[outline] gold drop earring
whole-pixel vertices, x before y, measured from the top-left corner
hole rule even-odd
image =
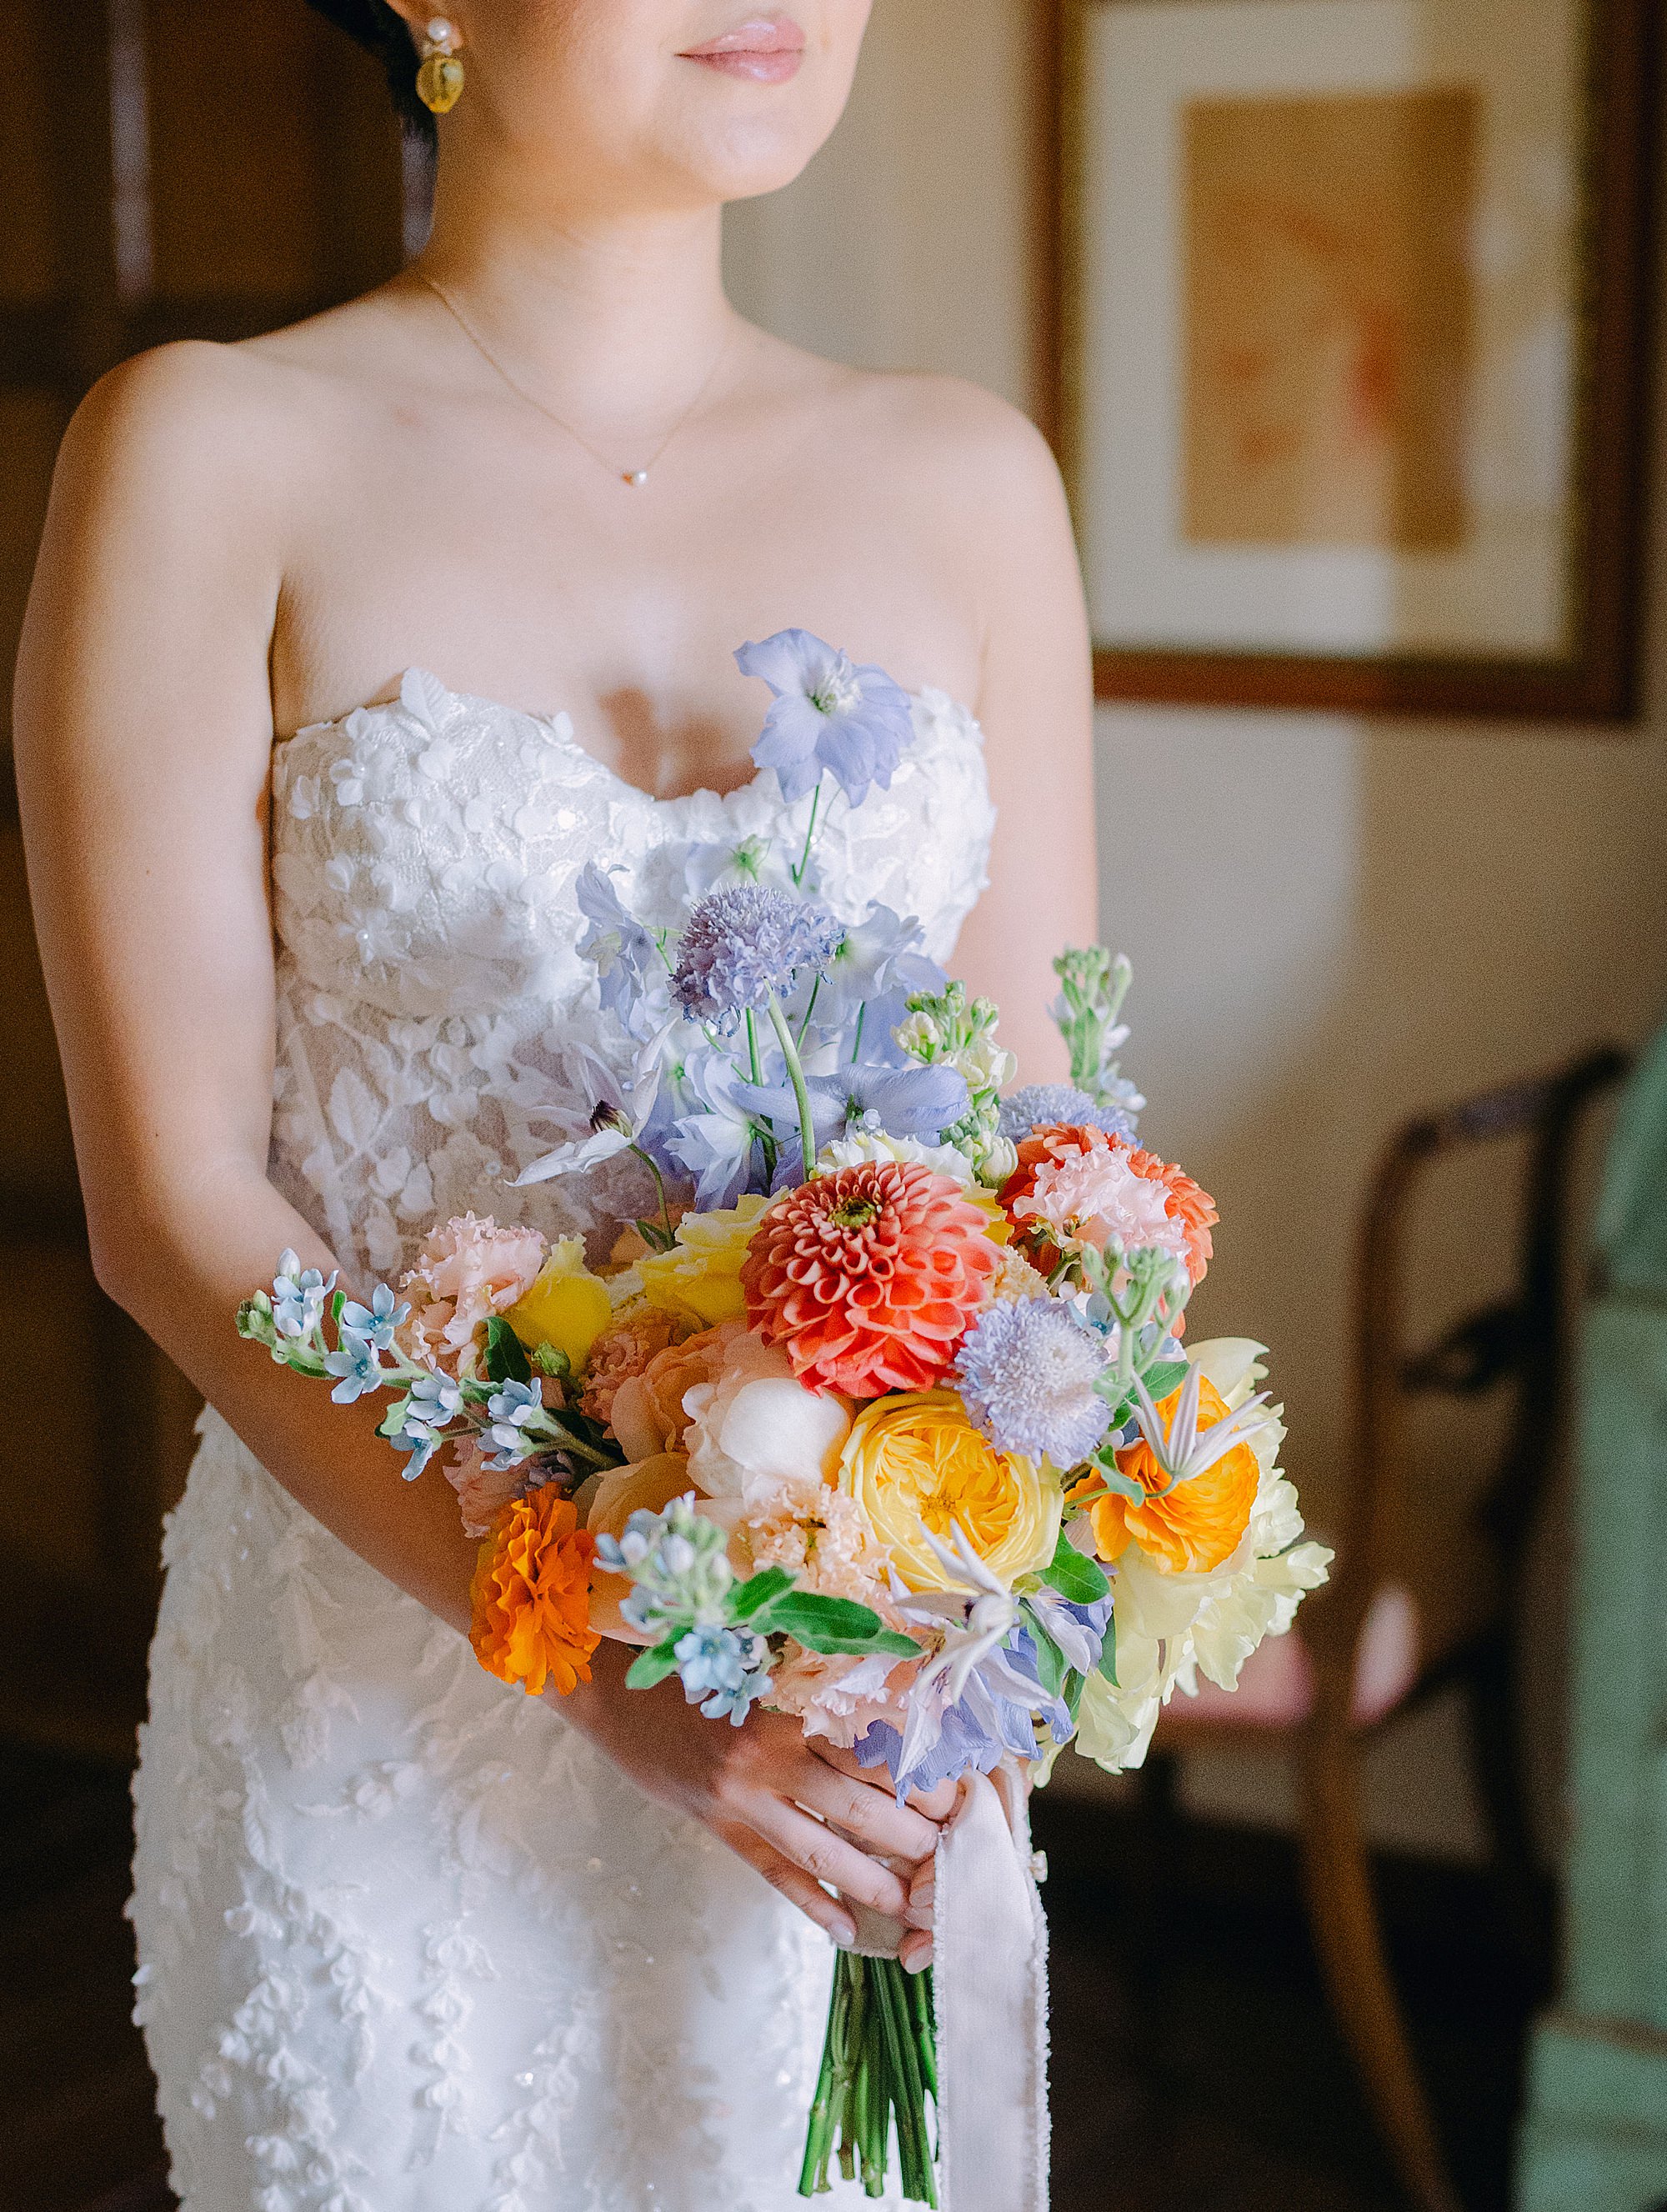
[[[465,88],[465,68],[456,52],[461,42],[452,22],[438,15],[428,21],[420,48],[421,59],[415,85],[418,96],[431,112],[442,115],[456,105]]]

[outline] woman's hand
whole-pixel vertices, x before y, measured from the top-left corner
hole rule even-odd
[[[605,1641],[593,1656],[592,1682],[555,1701],[558,1711],[608,1755],[653,1799],[692,1816],[843,1946],[855,1942],[855,1927],[847,1909],[823,1884],[896,1920],[913,1921],[912,1948],[929,1957],[930,1940],[911,1907],[910,1883],[934,1853],[942,1820],[955,1800],[952,1789],[932,1794],[921,1808],[898,1807],[883,1768],[877,1782],[847,1753],[807,1742],[796,1719],[755,1709],[740,1728],[709,1720],[687,1703],[675,1678],[648,1692],[627,1691],[624,1679],[635,1652]]]

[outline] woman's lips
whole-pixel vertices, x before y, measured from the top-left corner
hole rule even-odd
[[[699,46],[684,51],[682,57],[721,73],[764,83],[783,83],[795,76],[803,63],[806,42],[804,30],[789,16],[777,15],[753,19]]]

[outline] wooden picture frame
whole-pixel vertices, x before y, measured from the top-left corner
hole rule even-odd
[[[1089,262],[1098,211],[1088,208],[1088,179],[1096,155],[1090,49],[1106,18],[1121,14],[1163,36],[1165,12],[1207,26],[1249,36],[1277,21],[1287,31],[1303,11],[1343,39],[1374,9],[1478,7],[1482,0],[1041,0],[1043,164],[1037,372],[1043,423],[1059,453],[1076,516],[1095,620],[1095,690],[1101,698],[1441,716],[1624,723],[1636,710],[1650,331],[1649,304],[1659,39],[1656,0],[1530,0],[1534,7],[1569,9],[1579,21],[1567,97],[1579,125],[1566,157],[1579,202],[1567,217],[1567,331],[1574,362],[1567,380],[1561,504],[1540,518],[1539,590],[1517,593],[1509,564],[1491,575],[1475,541],[1457,551],[1332,546],[1343,582],[1406,568],[1441,621],[1440,575],[1463,567],[1478,605],[1492,605],[1513,622],[1518,605],[1557,605],[1556,639],[1357,639],[1334,645],[1250,637],[1224,617],[1220,638],[1198,633],[1213,617],[1207,591],[1186,598],[1187,635],[1119,635],[1096,582],[1091,475],[1098,373],[1091,355],[1105,313]],[[1278,605],[1294,607],[1327,548],[1299,546],[1283,585],[1278,556],[1262,544],[1189,565],[1183,546],[1166,570],[1132,539],[1118,554],[1129,575],[1246,573]],[[1117,441],[1169,441],[1167,513],[1181,512],[1181,376],[1171,373],[1166,403],[1147,377],[1148,407],[1119,413]],[[1171,126],[1169,196],[1177,203],[1179,120]],[[1195,324],[1199,287],[1189,271],[1186,309]],[[1524,68],[1545,66],[1524,39]],[[1196,126],[1189,120],[1186,160],[1191,161]],[[1169,276],[1172,303],[1183,288]]]

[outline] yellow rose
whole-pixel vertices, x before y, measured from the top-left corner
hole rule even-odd
[[[744,1317],[746,1305],[739,1276],[748,1246],[769,1200],[758,1195],[743,1195],[734,1209],[684,1215],[677,1226],[672,1251],[646,1255],[636,1262],[636,1272],[648,1303],[699,1328],[713,1328],[727,1320]]]
[[[530,1351],[546,1342],[566,1355],[575,1373],[582,1370],[596,1339],[611,1322],[613,1305],[608,1285],[587,1270],[582,1240],[572,1237],[557,1241],[532,1285],[505,1316],[516,1336]]]
[[[954,1391],[940,1389],[879,1399],[858,1415],[841,1456],[840,1487],[857,1499],[904,1583],[913,1590],[942,1589],[948,1579],[925,1540],[925,1530],[946,1544],[957,1522],[993,1573],[1007,1583],[1051,1562],[1057,1546],[1063,1501],[1061,1480],[1051,1466],[998,1451],[974,1426]]]

